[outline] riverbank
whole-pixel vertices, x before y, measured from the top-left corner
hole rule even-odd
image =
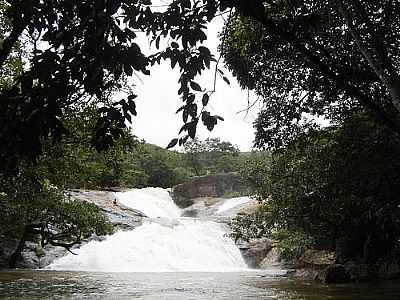
[[[145,216],[139,211],[127,207],[116,201],[115,192],[111,191],[88,190],[78,189],[67,191],[66,196],[79,201],[84,201],[93,203],[100,208],[109,221],[113,226],[115,230],[131,230],[141,225]],[[30,240],[25,243],[25,247],[21,253],[21,259],[16,263],[16,268],[25,269],[39,269],[44,268],[50,264],[56,259],[66,255],[70,252],[62,247],[57,247],[50,245],[42,247],[39,240],[33,235]],[[9,258],[15,250],[20,240],[7,239],[4,237],[0,237],[0,269],[7,269]],[[95,240],[100,240],[105,237],[94,235],[71,248],[72,253],[76,249],[89,242]]]
[[[395,279],[399,277],[400,271],[398,261],[384,262],[379,265],[370,265],[348,262],[338,265],[336,256],[334,252],[308,250],[301,258],[289,266],[281,260],[279,251],[272,241],[265,239],[254,239],[247,242],[239,240],[236,244],[248,267],[252,269],[283,269],[287,268],[291,269],[288,276],[296,280],[312,280],[324,283],[343,283],[373,281],[384,279]],[[258,205],[257,201],[245,197],[241,197],[229,199],[217,197],[206,197],[201,193],[202,189],[198,189],[195,194],[196,198],[188,198],[190,205],[181,210],[181,216],[227,224],[238,214],[250,213],[256,209]],[[125,205],[118,198],[116,192],[125,190],[115,189],[111,191],[77,190],[68,191],[68,196],[76,200],[94,203],[103,211],[116,230],[132,230],[141,225],[148,217],[144,212]],[[19,268],[38,269],[46,267],[55,260],[68,254],[68,251],[60,247],[47,246],[43,248],[37,242],[31,241],[26,243],[26,247],[22,253],[22,259],[17,266]],[[94,236],[71,249],[73,251],[92,241],[102,241],[104,237]],[[11,253],[12,247],[16,245],[16,241],[10,244],[8,253]],[[169,224],[156,220],[152,221],[162,225]],[[3,267],[6,267],[6,259],[3,258]],[[230,184],[229,189],[231,193],[234,185]],[[2,253],[6,253],[4,245]],[[176,195],[171,195],[176,200]],[[208,193],[208,189],[202,190]]]

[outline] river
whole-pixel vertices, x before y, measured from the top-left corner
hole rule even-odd
[[[78,255],[69,254],[56,260],[44,270],[27,270],[0,272],[0,299],[222,299],[335,300],[400,300],[400,282],[392,282],[352,285],[320,285],[313,282],[294,281],[282,276],[286,271],[272,268],[265,270],[252,270],[248,268],[238,248],[227,234],[229,229],[223,218],[234,215],[241,206],[251,204],[252,199],[244,197],[228,199],[213,203],[198,203],[191,209],[196,211],[196,217],[184,217],[185,211],[177,207],[166,190],[153,188],[149,188],[116,194],[121,204],[138,210],[148,216],[142,225],[130,231],[119,231],[101,241],[92,241],[75,250]]]
[[[265,276],[262,272],[208,273],[106,273],[53,271],[14,271],[0,273],[0,299],[106,299],[188,299],[217,299],[265,299],[288,300],[400,300],[400,282],[396,281],[370,284],[322,285],[314,283],[290,280],[286,278],[277,278]]]

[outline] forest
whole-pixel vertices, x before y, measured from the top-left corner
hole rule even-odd
[[[193,176],[238,171],[248,183],[261,205],[253,214],[239,216],[232,224],[234,238],[274,237],[288,258],[298,257],[308,248],[335,250],[339,262],[353,261],[371,265],[395,262],[399,266],[400,212],[400,176],[400,5],[397,1],[321,0],[294,1],[290,0],[175,0],[160,8],[149,0],[97,0],[83,1],[65,0],[45,1],[2,0],[0,7],[0,236],[26,240],[28,235],[40,234],[43,244],[70,247],[93,233],[104,234],[111,230],[98,209],[92,205],[67,200],[64,193],[67,189],[158,186],[170,187]],[[176,110],[182,117],[182,127],[167,149],[183,146],[184,152],[168,150],[146,143],[131,134],[136,108],[135,100],[140,98],[128,79],[137,74],[151,76],[152,67],[165,61],[180,72],[178,96],[183,104]],[[222,115],[215,115],[209,107],[215,91],[205,89],[195,80],[206,69],[215,69],[215,77],[229,83],[221,64],[235,76],[241,87],[255,93],[263,105],[254,124],[255,138],[254,147],[261,152],[241,153],[235,145],[218,139],[199,140],[195,137],[198,126],[204,126],[211,132],[215,126],[224,126]],[[220,15],[226,18],[217,55],[204,46],[207,25]],[[136,42],[138,32],[146,34],[157,50],[146,56]]]

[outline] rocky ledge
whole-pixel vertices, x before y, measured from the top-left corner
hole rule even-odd
[[[307,250],[295,264],[295,270],[291,273],[291,277],[299,279],[314,280],[328,284],[337,283],[366,282],[379,280],[394,279],[400,278],[400,261],[398,257],[394,256],[390,258],[386,258],[376,264],[369,264],[357,263],[353,261],[348,261],[340,263],[339,264],[335,253],[323,250]]]
[[[194,199],[207,197],[220,198],[227,195],[231,196],[245,194],[246,191],[246,187],[243,183],[239,174],[232,171],[231,173],[227,173],[195,177],[188,182],[174,186],[172,190],[173,199],[180,208],[186,208],[194,204]]]
[[[129,230],[133,229],[142,224],[142,221],[145,216],[140,212],[127,207],[118,202],[114,193],[118,190],[110,191],[78,190],[70,190],[67,195],[75,199],[95,203],[105,214],[116,229]],[[40,243],[32,242],[26,242],[25,247],[22,253],[22,260],[17,264],[17,268],[29,268],[36,269],[43,268],[51,264],[54,260],[67,254],[67,250],[61,247],[56,247],[49,245],[41,248]],[[14,251],[18,244],[18,240],[8,240],[2,239],[0,246],[0,268],[8,268],[8,258]],[[93,236],[79,244],[75,246],[71,250],[75,249],[92,240],[102,240],[104,237]]]

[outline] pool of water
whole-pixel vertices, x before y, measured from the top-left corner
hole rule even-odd
[[[101,273],[79,272],[43,271],[9,271],[0,273],[0,299],[175,299],[246,299],[315,300],[400,300],[400,281],[394,281],[370,284],[332,285],[325,285],[269,276],[262,272],[232,273]]]

